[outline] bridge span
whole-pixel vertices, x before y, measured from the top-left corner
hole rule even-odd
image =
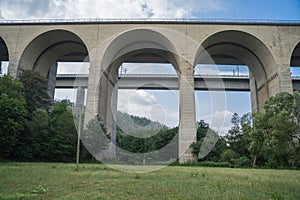
[[[140,89],[165,90],[179,90],[179,84],[177,75],[173,74],[120,74],[118,78],[117,84],[119,89]],[[195,90],[209,90],[213,91],[217,90],[234,91],[250,91],[249,76],[245,75],[233,76],[235,75],[222,75],[218,76],[210,75],[195,75],[194,79],[195,85],[194,84]],[[86,89],[88,86],[88,74],[56,74],[56,88],[61,88],[68,89],[81,87]],[[300,76],[292,76],[293,90],[297,92],[300,88]]]

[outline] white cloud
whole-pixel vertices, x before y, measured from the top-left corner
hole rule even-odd
[[[154,96],[155,95],[150,94],[150,93],[143,90],[119,90],[118,93],[118,110],[129,113],[129,114],[141,116],[146,116],[146,117],[150,116],[150,111],[149,106],[156,104],[157,104],[157,102]]]
[[[133,104],[148,105],[152,105],[157,103],[157,101],[154,95],[149,93],[150,92],[147,92],[143,90],[135,90],[133,95],[131,95],[129,101],[133,103]]]
[[[164,102],[160,102],[155,95],[147,91],[141,90],[118,90],[118,110],[125,112],[129,114],[143,117],[147,117],[153,121],[157,121],[168,126],[173,127],[178,125],[178,109],[168,109],[164,106]]]
[[[4,19],[3,14],[2,16],[2,11],[0,9],[0,19]]]
[[[234,114],[233,112],[226,110],[222,111],[216,111],[210,115],[207,115],[203,117],[204,121],[209,124],[212,129],[218,132],[219,135],[225,135],[231,127],[231,121],[230,123],[233,114]]]
[[[218,12],[226,10],[227,7],[223,0],[192,0],[183,2],[179,0],[168,0],[164,1],[158,0],[121,0],[117,1],[111,0],[102,0],[100,1],[90,0],[12,0],[8,1],[0,1],[0,9],[3,19],[11,19],[58,18],[150,18],[148,17],[157,18],[183,18],[194,17],[200,13]]]

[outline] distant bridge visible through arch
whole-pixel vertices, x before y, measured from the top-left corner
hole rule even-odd
[[[63,86],[68,77],[57,77],[56,83],[56,62],[61,61],[77,61],[90,63],[89,73],[88,77],[78,77],[78,81],[82,80],[88,90],[86,108],[95,114],[100,113],[106,124],[114,124],[113,115],[115,111],[114,89],[118,82],[118,69],[123,62],[171,63],[178,76],[161,79],[157,77],[147,77],[148,81],[152,82],[156,81],[167,88],[173,84],[169,82],[173,78],[179,90],[180,113],[179,144],[180,163],[194,161],[189,145],[196,139],[195,111],[195,98],[194,89],[204,87],[200,80],[194,79],[194,67],[198,64],[225,64],[248,65],[250,72],[249,78],[217,77],[221,82],[220,89],[233,89],[232,84],[239,82],[239,87],[243,84],[243,90],[251,90],[251,102],[253,111],[263,111],[263,104],[270,97],[281,91],[291,92],[299,85],[298,80],[291,78],[290,67],[300,66],[300,23],[296,22],[227,22],[223,21],[213,22],[164,20],[156,21],[124,21],[27,21],[0,21],[0,61],[9,61],[9,73],[16,77],[21,70],[30,69],[39,71],[49,79],[49,92],[53,94],[55,86]],[[216,89],[211,82],[212,77],[204,77],[205,84],[210,89]],[[126,77],[122,84],[126,85]],[[158,87],[153,84],[148,87]],[[115,130],[109,130],[112,134]],[[74,77],[69,77],[69,81]]]

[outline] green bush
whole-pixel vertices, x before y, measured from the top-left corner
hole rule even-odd
[[[234,166],[228,162],[222,162],[206,161],[201,161],[203,162],[192,163],[176,164],[178,163],[171,164],[173,165],[188,166],[196,166],[211,167],[220,167],[231,168]]]
[[[199,162],[198,164],[199,166],[212,167],[224,167],[228,168],[233,166],[228,162],[220,162],[206,161],[202,161],[204,162]]]
[[[235,158],[236,159],[238,158],[238,154],[234,151],[230,149],[226,149],[228,150],[223,151],[220,158],[220,161],[224,162],[228,162],[232,164],[236,163],[235,162]]]
[[[242,157],[235,159],[234,162],[235,167],[247,167],[251,165],[251,162],[249,158],[245,156],[242,156]]]

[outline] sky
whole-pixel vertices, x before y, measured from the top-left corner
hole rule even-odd
[[[91,0],[0,0],[0,20],[59,19],[100,18],[111,18],[115,19],[122,18],[195,18],[203,19],[250,20],[300,20],[300,0],[208,0],[189,0],[185,1],[179,0],[121,0],[117,1],[113,0],[103,0],[99,1]],[[176,126],[178,123],[178,91],[153,91],[145,90],[133,91],[119,90],[118,109],[126,112],[126,108],[130,114],[148,117],[166,124],[170,126]],[[250,98],[250,92],[226,92],[222,98],[224,106],[214,106],[214,97],[219,98],[220,94],[217,92],[210,92],[198,91],[195,93],[196,99],[196,108],[197,120],[203,119],[207,121],[224,121],[221,126],[217,123],[211,126],[221,134],[225,134],[230,127],[230,118],[236,111],[240,116],[251,111]],[[75,98],[77,92],[72,92],[65,90],[56,90],[56,98]],[[137,66],[131,65],[126,66],[128,69],[138,73],[151,73],[152,67],[144,64],[142,70],[137,69]],[[59,68],[58,73],[72,73],[79,69],[62,65]],[[174,73],[172,66],[165,66],[159,69],[164,73]],[[227,73],[232,73],[232,68],[222,70]],[[88,72],[88,67],[84,67],[83,72]]]
[[[117,1],[113,0],[103,0],[99,1],[91,0],[0,0],[0,18],[5,19],[43,19],[48,18],[63,19],[67,18],[71,19],[78,18],[162,18],[213,18],[236,19],[260,19],[283,20],[296,20],[300,19],[300,11],[299,13],[300,4],[300,0],[229,0],[189,0],[185,1],[179,0],[121,0]]]

